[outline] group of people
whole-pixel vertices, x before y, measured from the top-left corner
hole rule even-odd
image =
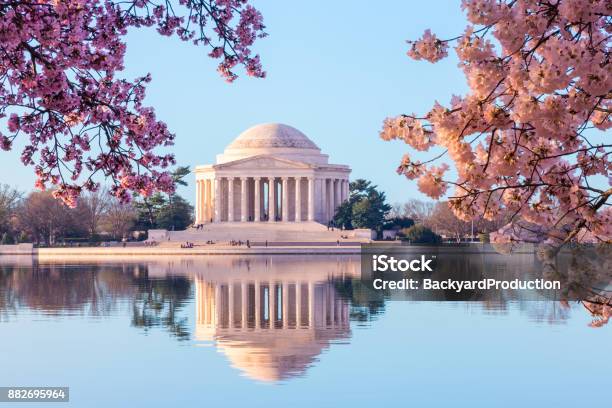
[[[230,243],[231,246],[241,246],[245,244],[249,248],[251,247],[250,242],[250,240],[245,241],[247,242],[240,241],[242,240],[234,241],[236,240],[231,240]]]
[[[194,247],[194,243],[188,241],[183,244],[181,244],[181,248],[192,248]]]
[[[144,241],[144,245],[147,246],[156,246],[158,243],[156,241],[152,240],[150,241]]]

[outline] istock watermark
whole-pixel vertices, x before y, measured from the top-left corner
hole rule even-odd
[[[429,300],[436,301],[451,300],[455,301],[468,300],[489,301],[510,300],[579,300],[581,295],[571,292],[577,286],[566,277],[576,275],[568,272],[572,264],[567,252],[556,253],[553,259],[548,259],[539,254],[536,247],[527,245],[513,252],[505,253],[490,245],[478,244],[425,246],[396,244],[384,245],[377,244],[362,246],[361,279],[375,299],[380,297],[380,293],[393,299],[402,300]]]
[[[428,259],[425,255],[421,255],[419,259],[396,259],[394,256],[384,255],[372,255],[372,267],[374,272],[387,272],[385,271],[402,272],[410,271],[417,272],[423,272],[427,271],[432,272],[433,270],[430,265],[433,262],[434,258],[432,257]]]

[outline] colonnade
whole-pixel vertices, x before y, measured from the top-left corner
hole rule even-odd
[[[248,177],[216,176],[212,178],[203,178],[196,181],[196,223],[217,222],[259,222],[263,221],[276,222],[294,222],[311,221],[328,222],[333,218],[336,208],[349,196],[349,183],[347,178],[319,177]]]
[[[349,327],[349,310],[347,302],[338,296],[333,285],[326,283],[302,282],[267,282],[263,281],[216,283],[196,279],[196,323],[200,325],[241,330],[260,329],[317,328],[317,327],[334,328]]]

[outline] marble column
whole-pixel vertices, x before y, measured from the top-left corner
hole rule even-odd
[[[283,282],[282,285],[282,321],[283,329],[287,329],[289,326],[289,285],[287,282]]]
[[[234,178],[232,177],[228,177],[228,210],[228,219],[227,217],[228,222],[233,222],[234,220]]]
[[[233,328],[234,322],[234,285],[232,281],[231,280],[228,284],[228,327],[229,329]]]
[[[201,209],[202,205],[201,198],[201,192],[202,184],[201,180],[196,180],[196,202],[195,213],[196,223],[197,223],[201,222],[202,214]]]
[[[315,326],[315,304],[314,300],[315,294],[315,286],[313,282],[308,282],[308,327],[310,328],[314,328]]]
[[[241,177],[241,222],[247,222],[248,218],[247,203],[248,203],[247,194],[247,186],[248,178],[244,177]]]
[[[207,222],[209,221],[208,216],[208,205],[209,193],[207,187],[208,187],[207,180],[202,180],[202,201],[200,217],[200,222],[202,223]]]
[[[269,222],[274,222],[276,217],[276,208],[275,179],[270,176],[268,184],[269,188],[268,189],[268,212]]]
[[[288,182],[288,177],[282,177],[282,221],[284,222],[288,222],[289,220],[289,205]]]
[[[208,222],[212,222],[213,215],[212,202],[212,185],[213,181],[210,179],[206,180],[205,181],[206,203],[205,212],[205,221]]]
[[[260,182],[261,178],[259,177],[255,177],[254,180],[254,221],[257,222],[261,221],[261,213],[260,215],[261,208],[260,195],[261,187]]]
[[[297,281],[295,285],[296,289],[296,303],[295,307],[296,313],[296,328],[302,327],[301,326],[301,315],[302,313],[301,304],[302,306],[301,299],[302,294],[301,289],[301,282]]]
[[[308,180],[308,221],[314,221],[315,217],[315,198],[314,189],[315,191],[314,184],[315,180],[314,177],[309,177]]]
[[[221,298],[220,285],[216,284],[214,290],[214,297],[215,301],[214,312],[213,317],[214,315],[214,319],[212,324],[217,327],[219,327],[221,320],[222,316],[221,315],[222,310],[221,306],[222,306]]]
[[[210,216],[211,211],[209,210],[209,206],[211,202],[211,192],[209,188],[208,180],[204,179],[206,180],[202,180],[202,196],[201,194],[202,199],[201,212],[200,214],[201,222],[207,222],[211,220],[206,218]]]
[[[323,178],[324,179],[318,179],[321,184],[321,221],[325,223],[327,223],[327,211],[329,210],[329,206],[327,204],[327,180]]]
[[[239,326],[243,329],[247,329],[247,324],[248,304],[248,292],[247,294],[248,287],[247,283],[243,280],[241,283],[241,326]]]
[[[330,322],[331,326],[334,326],[335,318],[335,297],[333,293],[333,292],[330,291],[329,298],[331,299],[329,300],[330,306]]]
[[[215,178],[214,181],[214,191],[215,189],[214,196],[214,222],[221,222],[221,192],[220,194],[221,188],[221,178]]]
[[[342,181],[341,179],[336,179],[334,183],[335,187],[334,200],[334,214],[335,216],[335,211],[340,205],[342,201],[341,193]]]
[[[347,178],[347,180],[345,180],[345,195],[344,199],[345,201],[349,200],[350,192],[350,182]]]
[[[196,223],[203,223],[205,220],[205,180],[198,180],[198,201]]]
[[[301,222],[301,178],[296,176],[295,181],[295,222]]]
[[[255,305],[254,303],[255,313],[255,329],[259,329],[261,324],[261,318],[260,320],[261,312],[261,298],[260,285],[259,281],[256,280],[254,283],[255,297],[254,296]]]
[[[269,314],[269,326],[271,329],[274,328],[277,315],[276,313],[277,309],[276,298],[276,285],[274,282],[270,282],[268,287],[269,309],[268,316]]]
[[[327,178],[326,183],[327,195],[326,193],[327,199],[328,211],[327,222],[329,222],[333,219],[334,213],[334,198],[333,179],[328,179]]]

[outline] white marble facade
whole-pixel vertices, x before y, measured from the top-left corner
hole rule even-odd
[[[314,221],[325,224],[329,223],[339,205],[348,198],[350,169],[347,165],[329,164],[327,156],[304,134],[291,126],[280,124],[259,124],[243,132],[217,157],[216,164],[196,166],[196,223],[243,222],[297,222]]]

